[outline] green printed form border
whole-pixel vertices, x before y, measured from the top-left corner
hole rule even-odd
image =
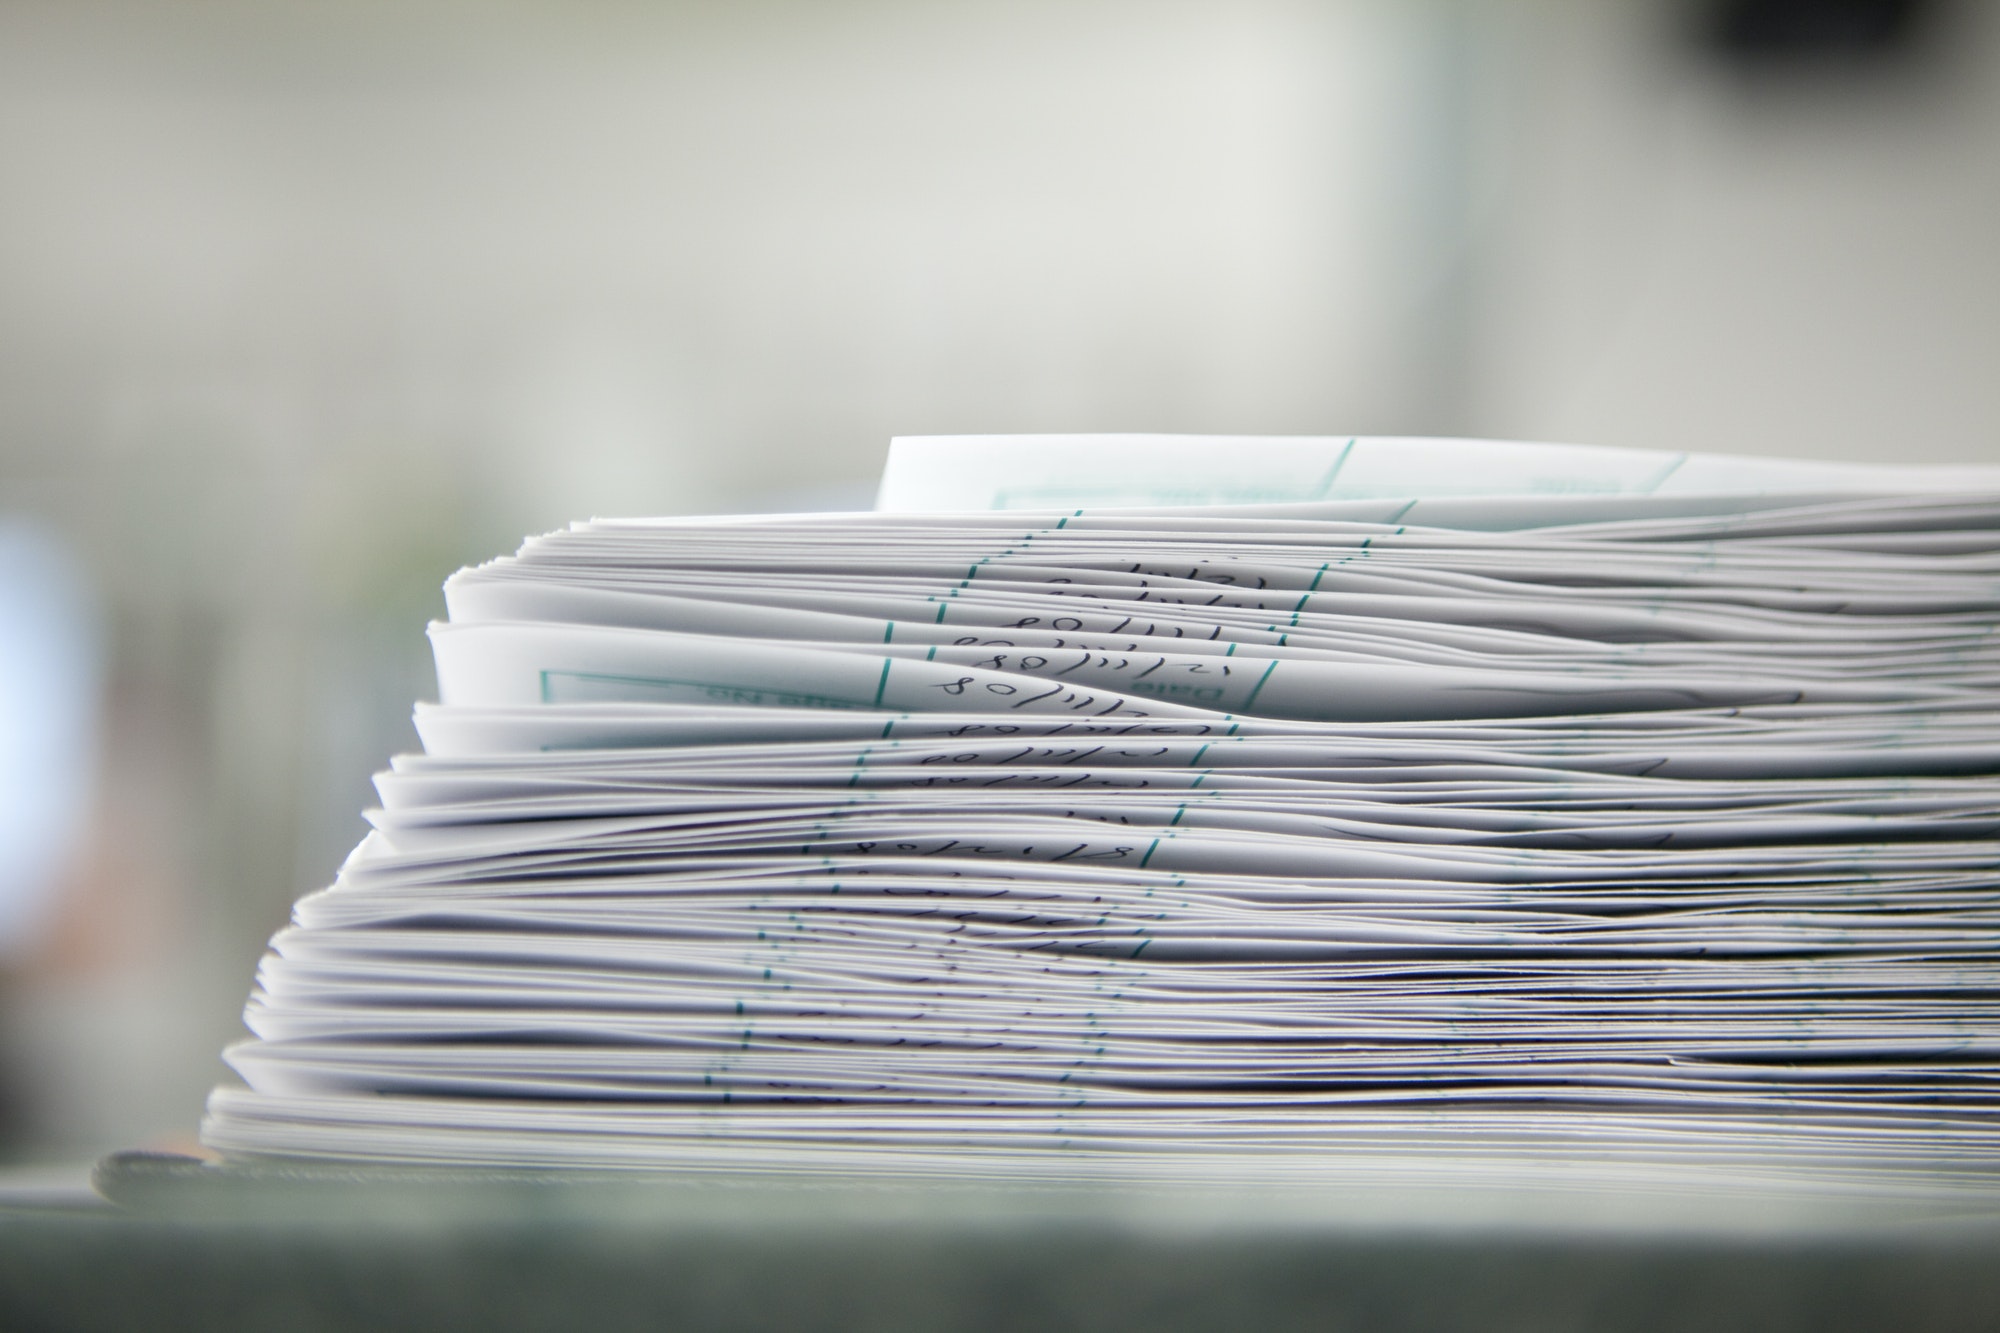
[[[667,689],[676,687],[703,691],[719,696],[755,696],[738,698],[712,697],[707,701],[719,703],[738,702],[760,705],[792,706],[814,708],[866,710],[879,707],[892,659],[884,659],[884,668],[873,703],[814,694],[716,681],[643,676],[581,671],[543,670],[539,673],[541,703],[550,704],[559,702],[555,683],[559,680],[608,683]]]

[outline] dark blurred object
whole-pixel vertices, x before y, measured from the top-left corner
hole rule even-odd
[[[1699,7],[1697,34],[1701,47],[1733,63],[1760,69],[1837,63],[1850,66],[1873,65],[1899,60],[1924,43],[1945,6],[1934,0],[1708,0]]]

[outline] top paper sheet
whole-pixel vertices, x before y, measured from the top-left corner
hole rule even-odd
[[[2000,467],[1906,467],[1589,446],[1420,437],[1048,434],[899,437],[892,442],[876,508],[881,511],[1022,510],[1117,506],[1205,506],[1466,497],[1680,496],[2000,490]],[[1593,521],[1585,505],[1569,521]]]

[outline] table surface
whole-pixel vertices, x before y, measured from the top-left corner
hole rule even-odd
[[[1693,1182],[1687,1190],[1608,1188],[1585,1175],[1538,1185],[1377,1176],[1345,1186],[962,1185],[737,1177],[575,1178],[408,1172],[217,1178],[184,1161],[125,1175],[119,1207],[92,1193],[79,1166],[0,1175],[0,1328],[247,1328],[1208,1329],[1984,1329],[2000,1328],[2000,1195],[1907,1188]]]

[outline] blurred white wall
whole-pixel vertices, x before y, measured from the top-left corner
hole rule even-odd
[[[433,452],[486,471],[498,504],[542,524],[593,511],[728,506],[771,486],[863,482],[891,432],[1122,427],[1317,430],[1330,418],[1390,421],[1414,412],[1428,386],[1411,370],[1409,292],[1424,145],[1422,6],[1270,0],[1087,0],[512,4],[104,5],[7,6],[0,62],[6,181],[0,327],[19,384],[12,413],[51,446],[159,448],[204,433],[261,458],[369,444]]]
[[[1689,4],[1516,0],[1477,8],[1477,75],[1470,94],[1478,130],[1468,223],[1475,238],[1467,423],[1479,434],[1597,443],[1903,462],[2000,462],[2000,5],[1939,4],[1925,41],[1882,68],[1729,69],[1687,42]]]

